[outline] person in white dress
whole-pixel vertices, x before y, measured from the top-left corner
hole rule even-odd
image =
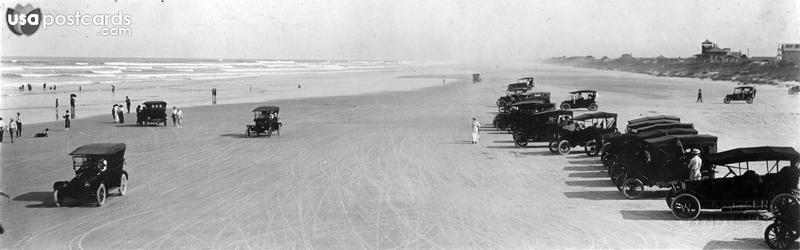
[[[472,126],[471,124],[472,130],[472,143],[474,144],[478,143],[480,138],[479,135],[479,130],[480,124],[475,116],[472,119]]]

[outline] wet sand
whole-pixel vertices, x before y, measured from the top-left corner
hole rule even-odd
[[[109,115],[74,120],[70,132],[61,131],[62,123],[43,123],[25,127],[28,135],[45,127],[56,128],[47,139],[26,138],[14,144],[2,143],[2,190],[10,199],[0,198],[1,221],[7,232],[0,237],[0,247],[17,249],[68,248],[113,249],[148,248],[418,248],[560,248],[766,248],[762,233],[770,221],[759,220],[760,213],[703,212],[697,221],[675,220],[663,201],[664,190],[649,189],[641,200],[627,200],[611,184],[598,158],[588,157],[578,148],[569,156],[552,155],[542,143],[519,149],[513,146],[510,135],[490,128],[496,101],[509,81],[533,72],[537,77],[537,88],[552,92],[552,101],[559,103],[570,89],[598,88],[600,111],[619,113],[621,129],[627,120],[643,115],[674,114],[691,123],[701,132],[719,136],[719,150],[745,146],[800,146],[800,116],[796,108],[800,99],[787,95],[783,88],[762,87],[754,104],[721,104],[724,94],[733,90],[733,84],[687,79],[657,78],[626,73],[547,67],[548,71],[532,71],[528,68],[482,70],[482,84],[472,84],[467,74],[459,75],[462,81],[423,89],[347,96],[298,99],[263,103],[186,107],[184,129],[113,124]],[[78,146],[93,142],[124,142],[128,145],[126,170],[130,173],[129,195],[122,197],[111,196],[103,207],[88,207],[77,204],[63,208],[52,207],[52,182],[72,178],[71,160],[66,154]],[[251,122],[250,109],[263,104],[280,105],[284,131],[270,138],[244,138],[245,125]],[[476,115],[483,125],[480,144],[470,144],[470,118]],[[703,88],[706,104],[693,103],[697,88]],[[440,83],[441,76],[428,76]]]

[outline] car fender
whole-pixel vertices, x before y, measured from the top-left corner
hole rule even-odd
[[[53,185],[53,190],[61,190],[63,189],[68,185],[69,181],[56,181]]]

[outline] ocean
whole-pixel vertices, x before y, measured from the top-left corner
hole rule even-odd
[[[69,95],[76,95],[77,117],[100,114],[113,105],[122,103],[127,96],[133,101],[132,110],[139,103],[149,100],[164,100],[180,106],[188,106],[229,103],[254,102],[289,98],[352,94],[388,90],[397,90],[424,87],[426,83],[421,84],[411,83],[398,85],[373,86],[372,79],[390,76],[396,79],[398,72],[414,72],[418,69],[447,64],[438,62],[389,61],[381,60],[296,60],[274,59],[256,60],[234,59],[162,59],[140,58],[58,58],[36,57],[4,57],[0,62],[0,114],[6,123],[17,111],[23,114],[23,122],[40,122],[58,120],[69,106]],[[210,88],[218,88],[218,99],[215,103],[210,98]],[[357,80],[361,84],[352,84]]]

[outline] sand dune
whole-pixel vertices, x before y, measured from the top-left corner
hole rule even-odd
[[[585,156],[581,150],[567,156],[553,155],[540,143],[524,149],[513,148],[510,135],[490,128],[496,98],[503,93],[503,85],[514,77],[535,72],[539,88],[553,92],[553,102],[561,99],[569,89],[599,88],[600,111],[619,112],[621,122],[648,114],[675,114],[696,125],[699,131],[719,136],[719,150],[743,146],[768,145],[798,147],[798,100],[778,88],[762,87],[754,104],[722,104],[722,95],[733,88],[730,84],[697,80],[656,78],[623,73],[541,66],[537,71],[528,68],[481,71],[485,82],[471,85],[465,73],[461,82],[413,91],[291,100],[269,103],[281,106],[284,131],[270,138],[243,138],[244,125],[250,122],[250,110],[259,104],[236,104],[186,108],[185,128],[116,126],[105,116],[75,120],[71,132],[57,131],[48,139],[26,139],[14,144],[2,144],[2,191],[12,198],[2,202],[2,223],[7,232],[0,237],[2,248],[42,249],[47,248],[112,249],[153,248],[419,248],[765,248],[762,231],[770,222],[759,219],[759,213],[703,213],[697,221],[675,221],[665,204],[662,191],[651,188],[641,200],[626,200],[610,183],[598,159]],[[125,142],[128,146],[129,196],[110,198],[104,207],[52,207],[51,182],[71,178],[69,151],[88,142]],[[484,124],[479,145],[469,144],[469,121],[475,115]],[[706,104],[694,104],[694,95],[701,86],[706,94]],[[32,125],[27,131],[58,127],[58,123]]]

